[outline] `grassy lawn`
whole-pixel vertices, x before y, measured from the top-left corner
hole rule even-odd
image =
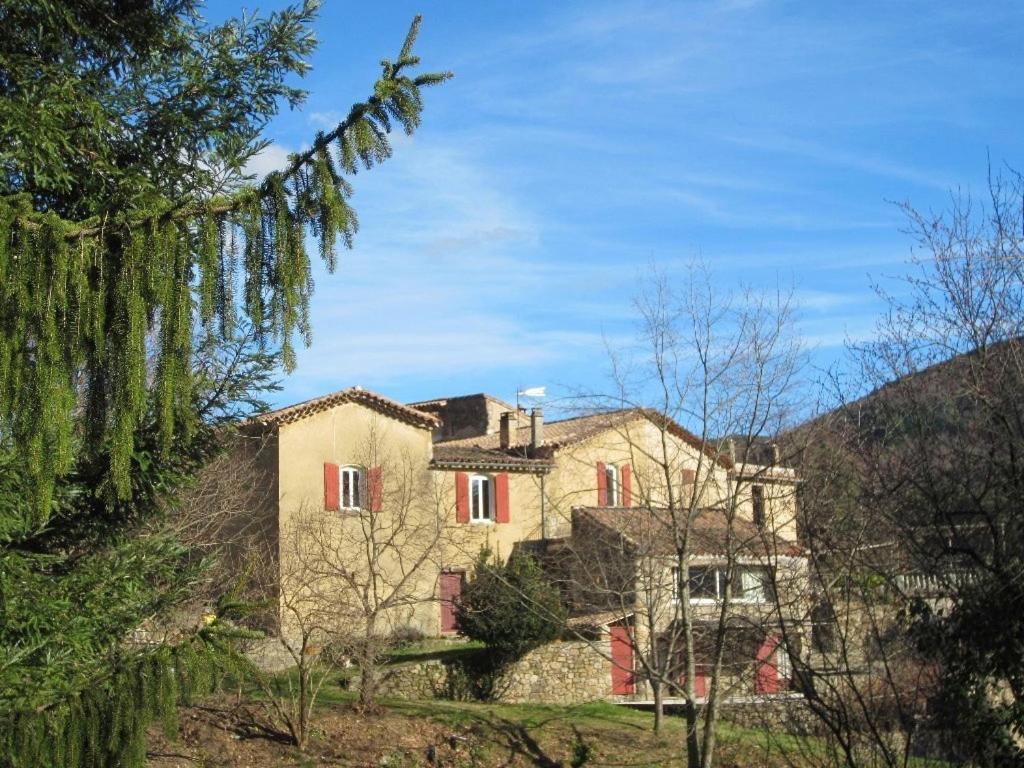
[[[251,725],[267,713],[255,690],[235,701],[222,697],[182,713],[183,739],[178,745],[160,743],[154,752],[163,756],[150,764],[156,768],[183,768],[194,765],[259,768],[278,766],[370,766],[381,768],[436,766],[487,768],[571,768],[575,766],[611,766],[629,768],[684,765],[684,724],[681,716],[668,716],[661,733],[653,734],[653,713],[603,702],[569,706],[419,700],[383,699],[380,713],[363,713],[354,706],[356,697],[342,675],[331,674],[320,693],[310,742],[302,753]],[[799,738],[767,728],[750,729],[723,722],[719,728],[715,762],[720,768],[801,767],[827,764],[823,742],[812,738]],[[408,647],[394,656],[392,663],[469,652],[474,648],[437,641]],[[921,761],[917,766],[940,765]]]
[[[388,659],[389,663],[419,662],[436,659],[454,659],[462,655],[470,654],[484,647],[484,643],[477,641],[457,641],[442,639],[427,639],[422,641],[393,649],[390,653]]]
[[[389,714],[415,721],[425,720],[440,724],[466,744],[466,762],[452,765],[569,767],[575,765],[629,766],[633,767],[682,765],[684,727],[682,717],[668,716],[660,734],[653,734],[653,713],[603,702],[569,706],[385,699],[381,703]],[[718,766],[765,766],[816,763],[806,759],[808,748],[820,754],[820,745],[799,743],[792,737],[778,738],[771,734],[723,723],[719,731]],[[321,694],[320,709],[328,711],[348,706],[356,698],[350,690],[327,684]]]

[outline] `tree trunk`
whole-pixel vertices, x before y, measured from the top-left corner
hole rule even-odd
[[[360,667],[360,691],[359,702],[361,707],[366,710],[373,709],[376,705],[376,697],[378,681],[376,664],[371,661],[368,664],[365,658]]]
[[[688,700],[685,707],[686,730],[685,739],[685,744],[688,768],[701,768],[701,753],[699,733],[698,708],[692,696]],[[688,682],[687,689],[692,688],[692,683]]]
[[[654,699],[654,724],[653,728],[655,733],[660,733],[663,724],[664,710],[664,690],[660,680],[651,680],[650,682]]]
[[[304,663],[300,663],[299,670],[298,726],[294,735],[296,745],[300,750],[304,748],[308,729],[308,718],[310,706],[309,698],[310,694],[309,677],[309,671]]]
[[[712,679],[712,690],[705,707],[704,718],[705,716],[703,739],[700,764],[701,768],[712,768],[715,748],[717,721],[717,678]]]

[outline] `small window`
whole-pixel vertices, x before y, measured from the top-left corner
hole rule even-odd
[[[751,490],[753,513],[753,522],[759,530],[763,530],[765,525],[765,510],[764,487],[761,485],[752,485]]]
[[[721,571],[716,568],[705,566],[690,566],[689,571],[689,588],[691,600],[714,600],[720,598],[720,581]]]
[[[789,650],[784,642],[780,641],[776,648],[775,655],[775,662],[779,679],[784,681],[788,681],[793,677],[792,663]]]
[[[362,505],[362,471],[357,467],[340,467],[339,474],[340,506],[344,509],[359,509]]]
[[[746,567],[737,570],[735,582],[733,588],[733,596],[736,600],[744,602],[764,602],[768,600],[771,593],[771,584],[768,569],[756,567]]]
[[[469,480],[470,500],[470,522],[492,522],[494,518],[494,486],[492,477],[484,475],[473,475]]]
[[[605,506],[618,506],[619,502],[619,475],[618,468],[614,465],[608,464],[605,468],[605,487],[606,493]]]
[[[691,601],[716,601],[724,599],[726,586],[727,574],[724,568],[709,566],[689,566],[689,592]],[[754,603],[766,602],[771,594],[769,575],[767,569],[755,567],[744,567],[735,570],[731,597],[734,601]],[[672,593],[674,599],[678,599],[678,588],[679,568],[673,568],[673,578]]]

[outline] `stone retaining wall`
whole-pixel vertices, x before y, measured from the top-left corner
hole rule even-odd
[[[719,706],[720,717],[741,726],[756,729],[766,728],[776,731],[805,735],[822,733],[822,725],[809,709],[803,696],[799,694],[774,694],[772,695],[754,696],[722,702]]]
[[[527,702],[569,705],[611,698],[611,665],[607,658],[610,650],[606,639],[590,643],[582,641],[553,642],[532,651],[506,669],[493,685],[493,700],[511,703]],[[380,695],[412,699],[435,698],[464,698],[468,696],[465,683],[468,656],[443,660],[435,659],[392,665],[386,669],[381,682]]]
[[[611,670],[609,641],[605,639],[600,641],[567,641],[550,643],[527,654],[507,671],[499,687],[499,700],[510,702],[529,702],[559,704],[574,704],[611,698]]]

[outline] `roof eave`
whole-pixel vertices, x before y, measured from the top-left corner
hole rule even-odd
[[[436,470],[505,471],[526,474],[548,474],[554,467],[552,463],[542,462],[527,464],[511,461],[505,462],[498,459],[491,461],[481,461],[450,459],[433,459],[430,463],[430,468]]]

